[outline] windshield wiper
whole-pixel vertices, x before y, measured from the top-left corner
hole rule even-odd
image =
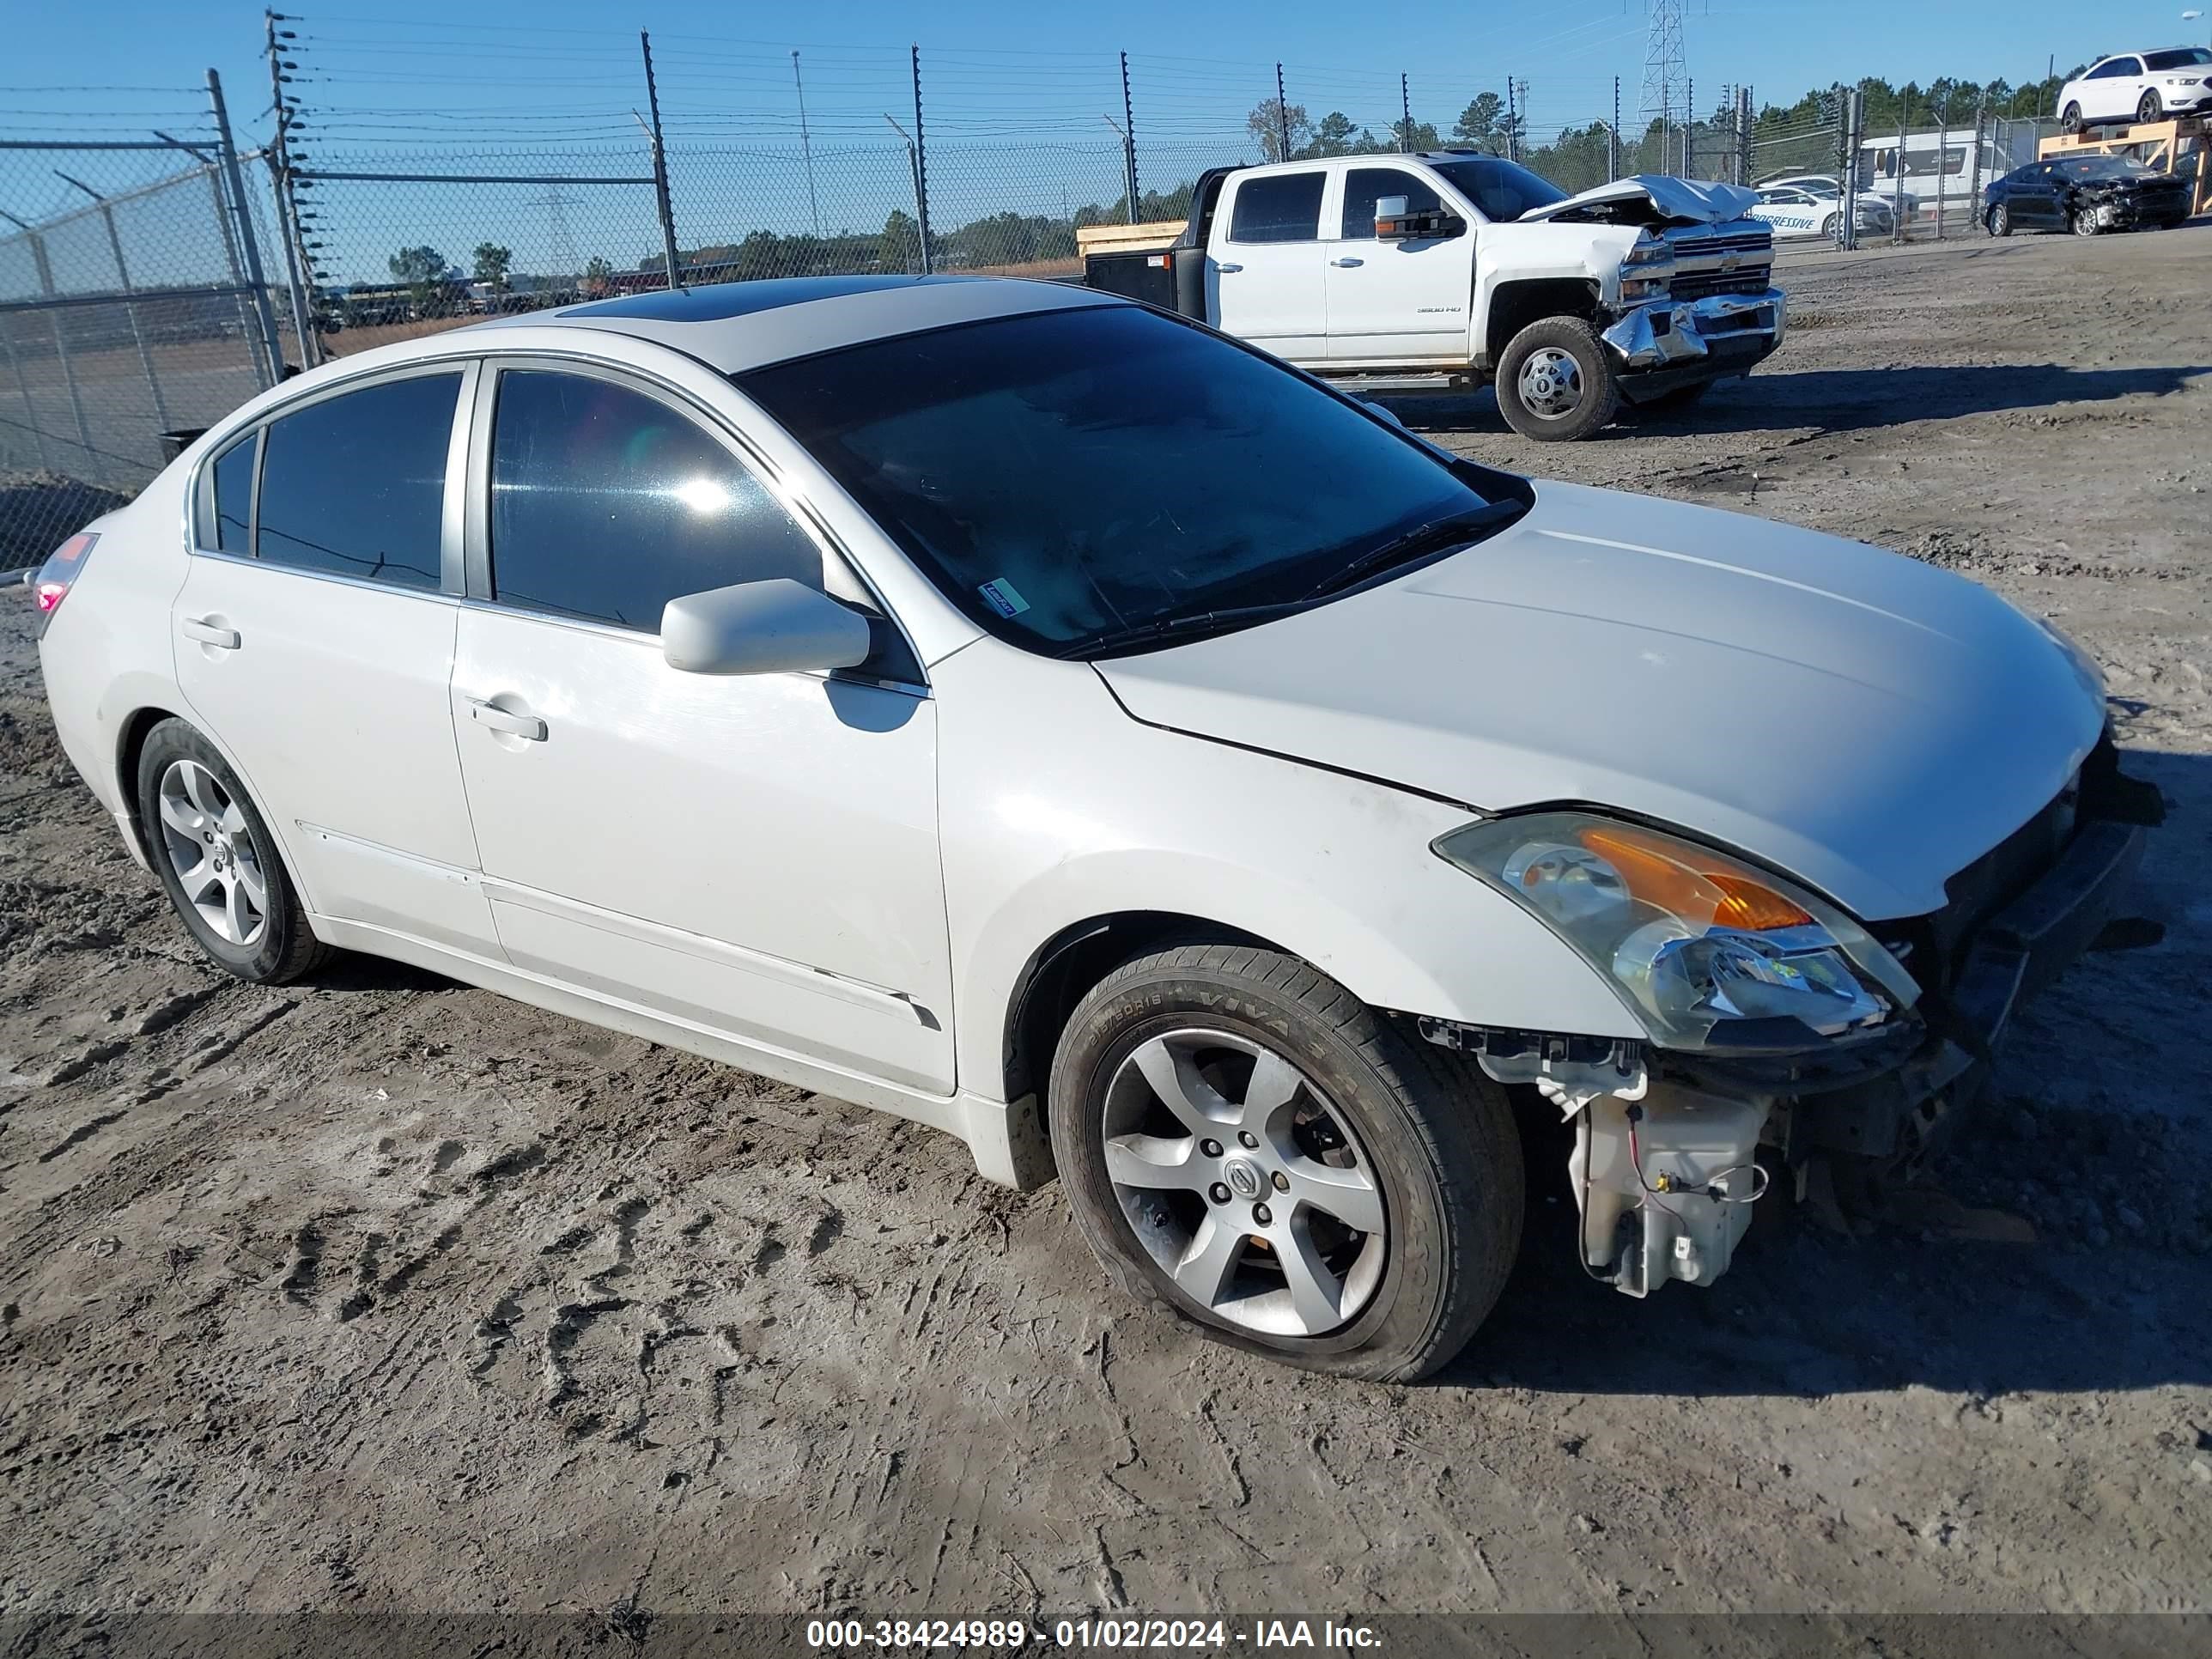
[[[1307,608],[1307,602],[1303,599],[1213,609],[1156,618],[1079,639],[1051,653],[1060,659],[1089,658],[1120,648],[1180,636],[1200,635],[1226,630],[1290,614]]]
[[[1525,510],[1522,501],[1507,499],[1430,521],[1365,550],[1324,576],[1304,596],[1309,600],[1349,587],[1375,571],[1474,539],[1475,532],[1510,521]]]

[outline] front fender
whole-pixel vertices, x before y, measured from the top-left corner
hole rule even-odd
[[[1146,725],[1127,714],[1087,665],[1044,661],[987,641],[938,665],[943,846],[953,972],[958,1076],[963,1087],[995,1097],[1003,1092],[1006,1019],[1040,949],[1065,930],[1098,917],[1156,911],[1188,915],[1269,941],[1319,968],[1372,1006],[1476,1024],[1634,1038],[1643,1032],[1607,982],[1527,912],[1433,854],[1431,842],[1473,817],[1470,810],[1378,782]]]

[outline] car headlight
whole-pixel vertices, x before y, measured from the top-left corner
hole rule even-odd
[[[1560,811],[1479,821],[1437,838],[1434,851],[1528,909],[1614,984],[1656,1043],[1674,1049],[1789,1047],[1790,1021],[1827,1037],[1875,1027],[1917,1000],[1920,988],[1892,955],[1855,922],[1810,893],[1731,856],[1671,835],[1581,812]]]
[[[1671,264],[1673,258],[1672,246],[1662,239],[1653,236],[1647,231],[1643,233],[1625,255],[1623,264],[1626,268]]]
[[[1664,297],[1669,293],[1669,277],[1664,274],[1636,275],[1624,272],[1620,283],[1620,299],[1625,303],[1639,303]]]

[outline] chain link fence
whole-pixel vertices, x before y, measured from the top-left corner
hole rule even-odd
[[[1949,115],[1963,94],[1894,107],[1850,135],[1851,94],[1837,87],[1778,110],[1726,86],[1701,116],[1686,85],[1661,116],[1625,116],[1617,78],[1528,80],[1133,54],[775,47],[751,41],[569,30],[529,37],[497,23],[418,22],[399,35],[372,20],[269,16],[266,40],[274,124],[264,149],[234,160],[219,98],[179,93],[159,131],[119,142],[78,135],[0,141],[0,568],[35,557],[100,507],[139,489],[179,441],[290,369],[486,317],[668,287],[672,255],[685,285],[801,276],[945,271],[1076,277],[1084,227],[1182,219],[1206,168],[1281,159],[1463,146],[1512,158],[1571,193],[1643,172],[1756,184],[1788,174],[1843,176],[1896,206],[1892,236],[1960,234],[1972,228],[1984,184],[2032,155],[2051,122]]]
[[[182,443],[301,360],[283,297],[260,262],[270,229],[270,204],[251,190],[253,163],[232,155],[219,129],[140,141],[0,140],[0,568],[34,562],[88,519],[135,495]]]

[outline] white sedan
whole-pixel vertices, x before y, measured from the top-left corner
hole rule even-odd
[[[1757,191],[1758,200],[1746,216],[1769,224],[1777,240],[1808,236],[1838,240],[1844,205],[1841,195],[1823,195],[1802,185],[1765,185]],[[1856,198],[1855,222],[1860,236],[1888,236],[1895,230],[1895,217],[1888,202],[1869,193]]]
[[[482,325],[346,358],[264,393],[211,429],[140,495],[62,547],[35,578],[46,685],[65,750],[210,959],[249,982],[294,979],[336,947],[378,954],[951,1132],[994,1182],[1062,1180],[1079,1228],[1119,1285],[1217,1339],[1348,1376],[1416,1377],[1461,1348],[1504,1285],[1523,1220],[1516,1098],[1560,1148],[1588,1273],[1632,1294],[1721,1274],[1772,1173],[1920,1155],[1956,1121],[2013,1006],[2078,951],[2130,872],[2149,808],[2115,767],[2096,672],[2060,636],[1972,581],[1863,545],[1685,505],[1525,479],[1447,456],[1381,414],[1206,328],[1079,287],[855,276],[638,295]]]
[[[2062,125],[2076,134],[2094,125],[2147,124],[2212,111],[2212,49],[2196,46],[2110,55],[2097,61],[2062,87],[2057,101]]]

